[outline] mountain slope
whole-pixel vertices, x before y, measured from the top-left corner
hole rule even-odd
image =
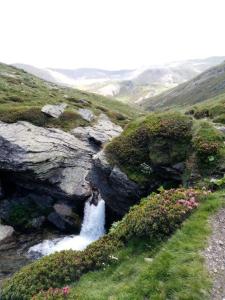
[[[114,97],[123,102],[138,103],[145,99],[156,95],[164,91],[174,87],[186,81],[191,79],[205,70],[218,64],[225,60],[225,57],[208,57],[210,58],[183,61],[147,67],[134,70],[121,70],[111,71],[99,69],[84,68],[76,69],[41,69],[26,65],[16,64],[15,66],[19,67],[41,78],[58,84],[73,87],[107,96]]]
[[[97,115],[102,112],[106,113],[112,119],[116,122],[124,125],[131,119],[139,114],[139,111],[117,101],[98,95],[66,87],[61,87],[38,78],[20,69],[4,64],[0,64],[0,120],[7,122],[14,122],[18,120],[23,120],[30,121],[37,125],[44,124],[47,126],[52,126],[49,123],[51,119],[44,120],[41,111],[41,107],[46,104],[53,104],[65,102],[68,104],[68,107],[58,124],[53,125],[67,129],[76,125],[82,125],[84,123],[78,115],[77,110],[84,107],[92,110]],[[46,125],[45,121],[49,122]]]
[[[185,107],[202,102],[219,95],[225,93],[225,63],[223,63],[206,71],[189,81],[182,84],[177,87],[163,93],[157,96],[147,99],[142,102],[142,106],[150,110],[155,110],[169,108]]]

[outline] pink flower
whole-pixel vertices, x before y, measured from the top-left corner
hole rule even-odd
[[[70,291],[70,288],[67,286],[62,289],[63,290],[63,294],[66,295],[68,295]]]

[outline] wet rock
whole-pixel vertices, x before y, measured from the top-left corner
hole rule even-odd
[[[52,212],[48,217],[48,221],[54,225],[57,229],[64,232],[79,233],[80,229],[80,221],[79,217],[75,214],[72,216],[65,216],[61,215],[56,212]]]
[[[45,216],[38,216],[40,217],[33,218],[30,223],[31,227],[35,229],[40,229],[44,224],[46,219]]]
[[[40,110],[44,113],[54,118],[58,118],[62,115],[65,110],[65,109],[67,106],[66,102],[61,104],[57,105],[52,105],[48,104],[44,106],[44,107]]]
[[[3,241],[4,240],[12,236],[14,232],[14,230],[12,226],[5,225],[1,225],[0,223],[0,245]]]
[[[95,117],[92,111],[88,109],[84,109],[80,108],[78,111],[78,112],[83,119],[89,122],[91,122]]]

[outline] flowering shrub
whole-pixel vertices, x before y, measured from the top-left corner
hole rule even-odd
[[[32,297],[32,300],[63,300],[68,298],[70,292],[70,288],[69,287],[66,287],[62,288],[51,288],[46,291],[42,291],[35,296]]]
[[[37,296],[33,297],[33,300],[45,299],[44,297],[51,297],[46,299],[51,299],[53,293],[57,293],[54,299],[64,299],[63,289],[57,289],[55,288],[70,284],[78,280],[84,274],[90,271],[105,267],[108,264],[117,263],[118,259],[114,254],[130,240],[134,238],[149,238],[152,240],[162,239],[169,235],[177,229],[185,218],[198,206],[201,197],[208,193],[192,189],[185,189],[181,188],[179,189],[163,190],[158,194],[153,193],[139,204],[131,208],[129,213],[115,226],[111,232],[89,246],[83,251],[63,251],[43,258],[23,268],[4,284],[1,296],[1,300],[30,300],[32,296],[43,290],[48,292],[40,292]]]
[[[173,232],[192,211],[194,209],[198,206],[200,196],[203,195],[202,191],[191,189],[185,189],[182,188],[178,189],[164,190],[159,194],[153,194],[142,200],[140,204],[132,207],[130,211],[119,223],[116,227],[113,232],[118,238],[126,241],[134,237],[163,238]]]

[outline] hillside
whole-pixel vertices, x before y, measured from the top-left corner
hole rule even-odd
[[[147,99],[142,102],[142,106],[150,110],[156,110],[172,108],[182,108],[186,107],[203,102],[211,98],[217,97],[225,93],[225,63],[224,63],[209,69],[191,80],[182,84],[177,87],[163,93],[157,96]]]
[[[6,230],[10,228],[11,232],[0,240],[0,299],[5,300],[59,300],[88,299],[92,300],[125,299],[129,300],[150,299],[184,299],[188,300],[215,299],[210,297],[214,280],[204,259],[208,241],[212,233],[209,222],[224,205],[225,169],[225,139],[224,126],[218,126],[218,118],[222,116],[224,102],[223,93],[216,96],[208,92],[209,100],[179,111],[144,113],[117,101],[94,94],[56,85],[42,80],[14,67],[0,64],[0,121],[0,188],[0,229]],[[64,102],[69,105],[59,118],[46,116],[40,109],[47,103],[54,104]],[[96,114],[96,120],[86,121],[79,114],[79,108],[87,108]],[[210,69],[207,84],[206,88],[216,85]],[[225,240],[221,233],[220,240],[216,239],[217,252],[221,244],[225,246]],[[223,256],[216,264],[222,269]],[[209,265],[214,261],[208,254]],[[213,74],[223,73],[222,63],[220,71]],[[124,126],[123,129],[111,121]]]
[[[25,70],[41,78],[58,84],[65,85],[100,94],[105,96],[114,97],[123,102],[136,103],[140,103],[143,99],[151,97],[191,79],[202,72],[224,61],[225,57],[210,57],[205,59],[199,59],[168,63],[168,64],[145,67],[139,69],[127,70],[119,70],[111,71],[107,70],[86,68],[76,69],[52,69],[50,68],[42,69],[27,65],[19,64],[14,65]]]
[[[30,121],[34,124],[39,125],[43,123],[47,126],[53,125],[57,127],[68,128],[79,125],[84,125],[84,121],[78,116],[77,111],[80,108],[87,108],[92,110],[97,115],[102,112],[106,113],[109,117],[117,123],[124,125],[131,119],[139,114],[138,110],[132,108],[117,101],[98,95],[66,87],[62,87],[43,80],[20,69],[10,66],[4,64],[0,64],[0,120],[7,122],[13,122],[19,120],[25,120]],[[60,120],[55,121],[45,118],[40,109],[44,104],[52,104],[61,103],[64,102],[68,104],[67,110],[65,111]],[[54,124],[50,124],[51,121],[55,122]]]

